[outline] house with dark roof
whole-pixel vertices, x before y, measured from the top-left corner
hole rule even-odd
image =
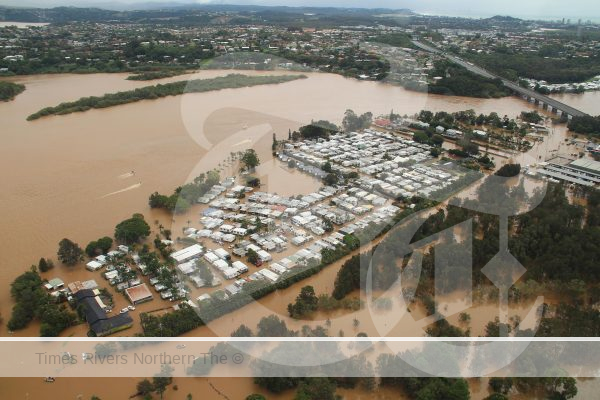
[[[106,336],[125,329],[130,328],[133,324],[133,320],[128,313],[125,313],[109,317],[106,312],[106,307],[99,296],[99,290],[83,289],[75,293],[74,297],[77,303],[78,308],[83,312],[85,319],[89,325],[91,330],[98,336]]]

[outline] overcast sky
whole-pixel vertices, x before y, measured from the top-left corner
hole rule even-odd
[[[417,12],[448,15],[460,15],[478,17],[484,17],[498,14],[524,17],[553,18],[571,18],[598,19],[600,15],[600,0],[573,0],[569,1],[549,0],[504,0],[500,1],[480,0],[236,0],[218,0],[209,2],[231,4],[254,4],[265,5],[314,6],[365,7],[408,8]],[[117,3],[146,3],[157,1],[168,4],[169,0],[8,0],[0,0],[0,4],[17,6],[22,5],[51,6],[68,4],[81,6]],[[210,1],[204,0],[177,0],[173,3],[205,3]]]

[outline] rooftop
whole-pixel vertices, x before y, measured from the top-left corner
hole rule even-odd
[[[129,288],[125,289],[125,291],[132,304],[137,304],[145,301],[152,300],[153,297],[152,294],[145,283]]]
[[[581,158],[581,159],[576,160],[571,163],[570,166],[574,168],[579,169],[596,174],[600,174],[600,162],[594,160]]]

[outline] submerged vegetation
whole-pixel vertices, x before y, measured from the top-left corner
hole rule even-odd
[[[0,101],[9,101],[14,99],[17,95],[21,93],[25,90],[25,86],[21,84],[17,84],[12,82],[0,81]]]
[[[225,89],[248,87],[262,85],[283,83],[299,79],[305,79],[306,75],[258,76],[250,76],[238,74],[231,74],[224,77],[183,81],[144,87],[128,91],[107,94],[100,96],[85,97],[75,101],[62,103],[57,106],[45,108],[27,117],[29,121],[38,119],[45,116],[54,115],[61,115],[86,111],[93,108],[105,108],[145,100],[150,100],[170,96],[175,96],[187,93],[195,93],[213,91]]]
[[[185,70],[158,70],[156,71],[146,71],[138,73],[133,74],[127,77],[126,80],[139,81],[146,81],[167,78],[176,76],[181,75],[188,72]]]

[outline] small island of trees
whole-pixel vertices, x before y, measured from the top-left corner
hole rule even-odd
[[[0,81],[0,101],[9,101],[14,99],[17,95],[21,93],[25,90],[25,86],[21,84],[17,84],[12,82]]]
[[[95,108],[105,108],[145,100],[150,100],[170,96],[175,96],[187,93],[196,93],[262,85],[283,83],[299,79],[305,79],[306,75],[257,76],[250,76],[238,74],[230,74],[224,77],[183,81],[144,87],[132,90],[107,94],[100,96],[85,97],[75,101],[62,103],[57,106],[45,108],[27,117],[28,122],[50,115],[63,115],[78,112],[83,112]]]

